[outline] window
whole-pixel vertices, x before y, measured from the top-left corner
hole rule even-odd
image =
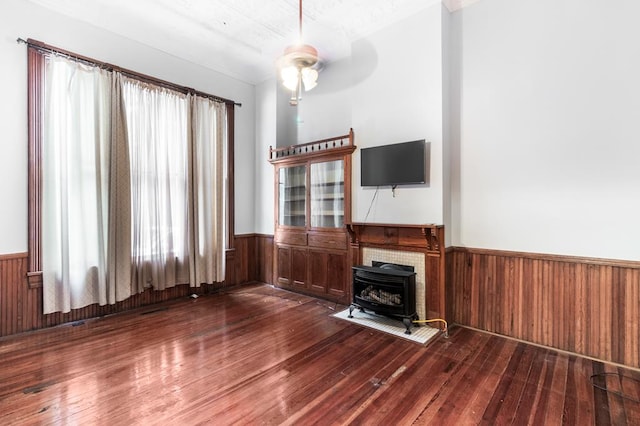
[[[134,256],[147,261],[160,256],[184,258],[188,249],[188,231],[187,227],[188,209],[187,199],[188,185],[188,102],[187,95],[156,87],[131,79],[124,78],[122,84],[125,109],[131,179],[132,205],[132,241],[135,247]]]
[[[34,287],[42,283],[46,313],[60,311],[65,312],[94,303],[115,303],[149,287],[160,289],[183,283],[194,286],[224,280],[224,253],[233,231],[233,189],[233,103],[123,70],[105,69],[105,65],[30,41],[29,63],[29,281]]]

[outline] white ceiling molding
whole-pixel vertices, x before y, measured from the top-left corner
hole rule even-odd
[[[454,12],[458,10],[460,10],[470,5],[479,1],[480,0],[442,0],[442,2],[445,6],[450,12]]]

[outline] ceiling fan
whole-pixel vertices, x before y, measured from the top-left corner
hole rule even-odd
[[[281,57],[277,61],[277,66],[283,86],[291,92],[291,96],[289,102],[291,106],[297,106],[301,98],[303,86],[305,91],[312,90],[317,84],[318,74],[322,64],[316,48],[302,42],[302,0],[299,0],[299,40],[298,44],[288,46]]]

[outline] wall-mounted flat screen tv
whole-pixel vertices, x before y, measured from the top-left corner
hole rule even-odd
[[[361,186],[389,186],[419,184],[425,183],[426,179],[425,171],[426,165],[425,140],[412,141],[361,149]]]

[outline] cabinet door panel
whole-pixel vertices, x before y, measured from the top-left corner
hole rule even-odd
[[[348,303],[348,296],[351,284],[350,277],[350,269],[348,263],[348,257],[345,251],[345,253],[328,254],[328,274],[327,278],[328,288],[328,293],[335,296],[339,297],[344,303]]]
[[[323,294],[327,293],[328,260],[329,256],[327,253],[312,251],[310,251],[310,288],[315,292]]]
[[[307,253],[306,249],[301,249],[291,248],[292,256],[292,262],[291,264],[293,285],[299,287],[306,287],[307,275]]]
[[[278,267],[277,272],[277,284],[280,285],[287,286],[291,285],[290,278],[291,280],[291,255],[290,257],[291,250],[287,247],[276,246],[277,254],[277,263]]]

